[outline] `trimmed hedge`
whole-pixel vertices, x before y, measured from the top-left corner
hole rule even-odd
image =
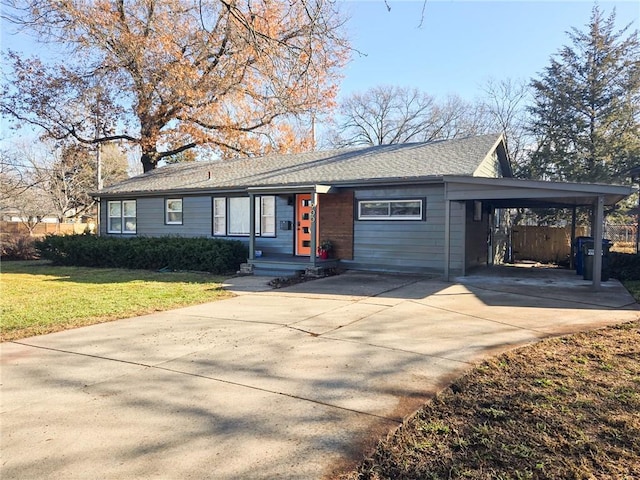
[[[217,274],[224,274],[237,271],[241,263],[246,261],[249,249],[242,242],[207,238],[159,237],[139,237],[127,238],[99,237],[91,235],[74,235],[58,236],[50,235],[36,242],[36,248],[40,253],[41,258],[52,261],[55,265],[138,269],[155,270],[159,269],[205,271]]]
[[[640,280],[640,254],[630,254],[626,253],[610,252],[608,259],[608,265],[610,276],[622,281],[627,281]]]

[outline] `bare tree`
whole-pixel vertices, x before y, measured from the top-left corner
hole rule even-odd
[[[528,113],[526,109],[531,93],[529,84],[523,80],[516,80],[507,78],[502,80],[491,79],[485,84],[484,91],[486,95],[484,102],[490,116],[491,124],[504,133],[507,150],[517,175],[519,168],[525,162],[527,145],[529,141],[528,132]]]
[[[12,197],[9,202],[9,210],[13,211],[23,225],[27,228],[31,237],[35,229],[46,217],[53,215],[55,209],[50,200],[50,198],[42,188],[38,185],[34,185],[29,188],[24,189]]]
[[[92,148],[81,144],[74,144],[57,147],[50,143],[41,145],[41,149],[35,148],[31,145],[14,145],[12,151],[7,151],[6,157],[13,160],[11,174],[2,175],[3,194],[2,208],[20,210],[31,227],[38,223],[38,217],[55,215],[60,223],[87,214],[92,214],[95,204],[92,193],[98,191],[96,155]],[[107,145],[102,148],[103,181],[107,185],[114,183],[127,177],[127,158],[115,145]],[[11,192],[4,188],[5,184],[11,187]]]
[[[487,113],[482,105],[465,102],[458,96],[449,96],[443,101],[438,101],[433,97],[414,88],[387,86],[378,86],[369,89],[363,93],[355,93],[342,101],[339,108],[340,115],[336,126],[330,130],[328,142],[331,146],[338,147],[357,145],[373,145],[420,142],[461,137],[485,132]]]
[[[0,152],[0,209],[4,208],[7,201],[14,195],[18,194],[25,189],[25,179],[22,171],[20,168],[20,163],[14,152],[7,148],[3,148]]]
[[[0,187],[0,211],[6,216],[17,218],[27,229],[31,236],[35,228],[45,217],[54,214],[54,209],[46,190],[42,188],[36,172],[25,165],[23,152],[15,148],[5,148],[1,153]]]
[[[346,61],[349,49],[341,30],[343,21],[335,3],[330,0],[110,0],[100,2],[39,0],[13,0],[5,17],[42,40],[67,46],[71,53],[64,65],[48,65],[36,58],[26,59],[13,52],[7,55],[12,68],[0,98],[0,110],[4,115],[39,126],[52,138],[91,144],[121,140],[139,147],[144,172],[155,168],[160,160],[199,146],[208,146],[222,156],[263,153],[282,145],[290,146],[287,117],[325,110],[333,105],[337,73]],[[95,118],[109,119],[96,124]]]

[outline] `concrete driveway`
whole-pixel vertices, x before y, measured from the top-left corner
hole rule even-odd
[[[234,278],[229,285],[239,296],[222,301],[1,344],[1,479],[120,479],[143,478],[178,479],[330,478],[351,465],[383,434],[393,429],[441,387],[487,355],[548,336],[638,319],[638,306],[617,281],[608,281],[597,295],[571,272],[518,272],[502,271],[464,277],[454,284],[416,276],[366,274],[353,272],[274,291],[264,291],[264,278]]]

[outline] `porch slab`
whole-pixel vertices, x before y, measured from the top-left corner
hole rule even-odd
[[[601,289],[594,292],[591,280],[585,280],[573,270],[528,264],[515,264],[487,267],[474,270],[467,276],[454,278],[455,282],[478,290],[497,291],[524,296],[534,300],[534,306],[538,301],[557,300],[583,304],[587,307],[591,305],[598,307],[623,308],[628,305],[635,305],[635,300],[616,279],[610,279],[601,283]]]

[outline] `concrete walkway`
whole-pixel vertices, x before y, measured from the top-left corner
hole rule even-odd
[[[183,479],[330,478],[356,461],[382,435],[389,431],[456,376],[487,355],[551,335],[617,323],[639,318],[638,306],[616,280],[604,283],[603,293],[593,294],[586,283],[568,272],[552,272],[539,276],[487,271],[452,284],[422,277],[349,273],[268,292],[265,278],[238,278],[228,284],[239,295],[227,300],[1,344],[1,479],[129,479],[138,478]]]

